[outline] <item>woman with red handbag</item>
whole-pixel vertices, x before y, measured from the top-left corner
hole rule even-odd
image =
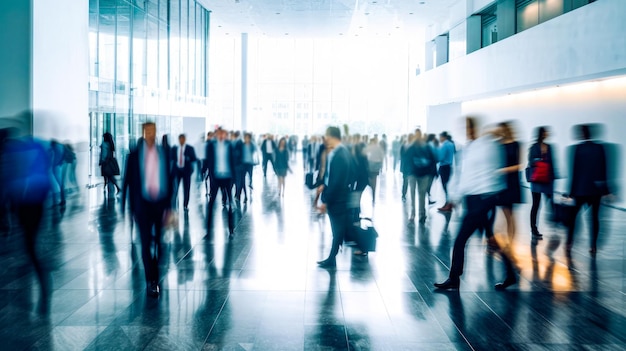
[[[527,180],[530,184],[532,196],[532,206],[530,216],[530,221],[533,243],[544,238],[538,230],[537,225],[537,218],[542,195],[543,193],[548,203],[551,207],[554,189],[554,180],[556,179],[552,147],[544,141],[549,137],[548,127],[542,126],[537,129],[537,135],[536,142],[530,147],[528,157],[528,167],[526,173]]]

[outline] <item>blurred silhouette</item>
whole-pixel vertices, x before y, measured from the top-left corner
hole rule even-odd
[[[446,201],[443,207],[437,209],[442,212],[448,212],[452,210],[452,206],[448,201],[448,185],[452,172],[455,156],[455,146],[450,135],[445,131],[439,134],[440,144],[438,151],[438,155],[439,167],[438,171],[444,191],[446,197]]]
[[[502,150],[495,138],[490,132],[478,138],[479,130],[475,119],[470,117],[465,119],[468,144],[463,151],[461,162],[461,172],[456,173],[454,185],[451,190],[451,199],[463,199],[466,210],[453,249],[452,260],[449,277],[445,282],[433,284],[439,289],[458,289],[460,285],[460,277],[463,273],[465,261],[465,247],[469,238],[477,229],[486,228],[492,225],[488,217],[489,212],[493,211],[497,203],[498,195],[505,189],[506,185],[497,171],[502,168]],[[504,289],[518,282],[517,276],[512,263],[506,252],[500,250],[501,255],[506,271],[506,279],[501,283],[496,284],[496,289]]]
[[[506,246],[512,259],[512,246],[516,232],[516,225],[513,213],[514,205],[521,203],[521,188],[519,174],[521,167],[520,157],[521,151],[520,145],[515,139],[513,130],[510,122],[502,122],[498,124],[496,132],[500,138],[500,142],[504,149],[505,161],[504,166],[500,171],[506,177],[506,188],[499,196],[498,203],[498,207],[502,209],[507,225],[507,236],[508,240]]]
[[[327,169],[324,176],[324,184],[319,187],[322,191],[321,196],[322,204],[319,208],[322,213],[327,212],[330,222],[332,231],[333,239],[331,250],[328,257],[324,260],[317,262],[320,267],[327,268],[332,268],[336,266],[336,256],[347,232],[350,230],[351,225],[350,212],[348,207],[351,189],[352,157],[349,150],[345,146],[341,144],[341,131],[336,127],[328,127],[326,133],[326,139],[327,147],[330,151],[327,157]]]
[[[433,150],[429,145],[425,143],[422,137],[422,133],[420,129],[416,129],[413,142],[407,151],[407,161],[411,170],[409,178],[409,185],[411,200],[411,207],[409,221],[414,221],[418,205],[419,207],[419,222],[423,224],[426,220],[426,194],[428,193],[432,178],[436,173],[437,158]],[[416,187],[417,189],[417,198],[418,202],[416,204]]]
[[[575,199],[574,209],[571,222],[569,226],[568,233],[566,250],[571,252],[576,223],[576,216],[583,205],[591,206],[591,234],[590,247],[589,251],[594,255],[597,251],[597,241],[600,228],[599,214],[600,210],[601,198],[611,193],[607,176],[607,160],[604,147],[599,143],[592,141],[593,137],[591,133],[591,128],[586,124],[577,126],[579,144],[574,147],[571,153],[571,161],[570,184],[569,195]]]
[[[147,294],[152,297],[159,297],[159,258],[163,256],[161,243],[164,218],[168,218],[171,209],[172,187],[173,183],[170,168],[169,151],[156,143],[156,125],[151,122],[147,122],[142,125],[143,139],[135,150],[131,151],[127,160],[126,171],[124,178],[124,192],[128,191],[128,198],[133,216],[139,229],[142,249],[142,257],[148,289]],[[125,201],[122,201],[122,212],[124,209]]]
[[[289,151],[287,147],[287,141],[285,138],[281,138],[275,151],[274,164],[274,168],[276,175],[278,179],[278,195],[284,197],[285,183],[285,179],[287,172],[291,172],[289,164]]]
[[[367,156],[368,163],[369,177],[369,185],[372,190],[372,202],[375,203],[376,199],[377,180],[378,176],[382,169],[385,158],[385,152],[381,146],[376,138],[372,138],[369,142],[364,151]]]
[[[221,189],[222,195],[222,202],[226,208],[227,205],[229,234],[231,239],[234,235],[234,226],[232,212],[232,186],[235,175],[234,158],[233,148],[229,140],[226,139],[227,135],[226,131],[222,129],[218,129],[217,134],[217,140],[207,143],[206,152],[207,161],[205,165],[205,169],[210,179],[210,191],[207,212],[207,234],[204,238],[212,239],[211,235],[213,228],[213,212],[217,194]]]
[[[101,168],[101,173],[104,179],[104,187],[103,191],[108,191],[111,183],[115,186],[117,193],[120,193],[120,188],[114,176],[120,175],[120,170],[119,165],[115,156],[115,147],[112,134],[106,132],[103,136],[103,141],[100,147],[101,151],[99,164]]]
[[[537,225],[537,220],[542,194],[546,197],[547,203],[550,208],[548,213],[552,213],[552,201],[554,190],[554,180],[558,178],[555,168],[556,163],[554,159],[554,154],[553,147],[545,142],[550,136],[548,127],[543,126],[536,129],[536,142],[530,148],[528,154],[528,165],[526,171],[526,177],[531,186],[532,200],[532,205],[530,215],[530,220],[532,239],[533,242],[543,239],[543,235],[539,232]]]
[[[183,134],[179,134],[179,145],[173,146],[171,149],[170,157],[173,162],[174,189],[173,208],[177,202],[179,185],[182,179],[183,185],[184,210],[188,212],[188,207],[190,195],[191,182],[191,178],[194,168],[194,164],[197,160],[195,149],[186,143],[186,136]]]
[[[38,257],[36,247],[37,239],[44,212],[44,203],[51,189],[50,172],[51,166],[49,154],[41,142],[31,136],[32,126],[32,112],[25,112],[15,117],[13,127],[6,131],[6,137],[0,157],[0,183],[3,189],[3,200],[8,202],[15,212],[18,223],[22,230],[27,253],[32,263],[41,287],[41,295],[39,311],[46,313],[49,308],[49,300],[52,290],[49,274]]]

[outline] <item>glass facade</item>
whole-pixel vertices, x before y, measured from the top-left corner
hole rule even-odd
[[[247,55],[247,106],[247,129],[257,133],[292,134],[307,135],[323,133],[328,125],[348,124],[353,133],[396,133],[407,129],[408,121],[415,118],[408,103],[410,76],[414,76],[420,55],[415,51],[422,48],[403,37],[309,38],[272,38],[251,35],[248,40]],[[212,59],[211,94],[211,115],[218,124],[237,129],[241,112],[241,39],[225,36],[211,38]]]
[[[194,0],[89,0],[89,104],[92,135],[90,141],[93,155],[97,155],[103,132],[110,132],[115,138],[118,157],[123,157],[131,146],[141,135],[141,124],[147,120],[156,121],[159,135],[177,135],[182,132],[182,117],[207,117],[207,84],[209,20],[211,13]],[[93,157],[92,170],[97,166],[97,157]]]

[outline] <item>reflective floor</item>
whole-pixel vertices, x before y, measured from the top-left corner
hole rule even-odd
[[[380,236],[377,251],[366,258],[354,256],[349,246],[339,253],[336,271],[317,268],[316,261],[325,258],[330,249],[331,233],[327,218],[312,211],[312,193],[302,185],[304,178],[299,166],[294,165],[295,172],[287,177],[286,197],[278,198],[273,174],[264,181],[260,168],[255,170],[253,200],[236,209],[235,238],[229,242],[224,213],[217,201],[214,241],[203,240],[206,208],[205,189],[198,184],[193,190],[189,214],[180,214],[179,230],[166,232],[161,298],[147,298],[138,237],[128,217],[120,213],[118,199],[105,196],[101,186],[70,197],[64,213],[53,207],[47,211],[45,228],[39,236],[38,253],[51,274],[53,288],[49,312],[39,312],[39,283],[24,251],[21,236],[16,230],[0,240],[0,340],[5,350],[380,350],[620,350],[626,349],[625,251],[626,215],[616,210],[604,209],[597,257],[589,255],[587,215],[581,217],[571,262],[563,257],[563,229],[539,225],[546,238],[534,246],[529,242],[528,204],[516,208],[518,223],[515,252],[521,271],[520,283],[501,293],[492,287],[505,276],[499,258],[486,253],[484,241],[477,233],[467,245],[466,269],[459,292],[437,293],[431,283],[446,279],[451,249],[459,222],[458,213],[446,217],[435,210],[442,205],[442,188],[436,183],[432,194],[440,203],[430,207],[425,225],[408,225],[406,204],[400,200],[401,175],[389,170],[380,177],[376,205],[371,206],[371,193],[363,196],[364,215],[372,215]],[[495,232],[503,232],[505,227],[499,214]]]

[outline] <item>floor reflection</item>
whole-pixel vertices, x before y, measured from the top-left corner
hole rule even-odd
[[[530,206],[524,204],[515,210],[519,230],[509,251],[515,255],[520,272],[520,284],[503,292],[495,292],[492,285],[504,275],[499,256],[487,254],[483,237],[472,236],[466,248],[468,262],[460,292],[433,292],[432,283],[448,273],[451,250],[459,224],[459,212],[437,213],[443,202],[443,190],[437,182],[431,194],[440,202],[428,208],[428,220],[423,224],[408,222],[408,206],[399,195],[402,181],[401,173],[382,172],[375,207],[368,189],[363,195],[364,215],[371,216],[379,234],[377,250],[366,257],[355,256],[351,247],[345,246],[337,257],[337,269],[319,269],[315,263],[328,252],[332,236],[327,218],[314,210],[314,193],[304,188],[302,166],[293,165],[294,174],[287,175],[285,197],[278,197],[275,177],[270,173],[264,180],[260,169],[254,172],[255,197],[233,205],[231,217],[218,196],[214,212],[214,237],[205,239],[207,207],[205,184],[198,182],[192,189],[190,210],[179,213],[179,226],[164,234],[164,256],[162,260],[162,296],[158,299],[146,298],[139,244],[131,219],[120,213],[120,200],[96,188],[68,197],[66,208],[48,206],[36,249],[50,280],[50,296],[42,301],[35,273],[25,252],[22,235],[4,217],[5,236],[0,238],[0,334],[9,349],[40,349],[297,350],[468,350],[491,349],[568,349],[626,349],[626,314],[624,250],[626,222],[614,209],[603,211],[603,223],[602,246],[594,257],[577,245],[568,257],[563,246],[565,234],[562,228],[546,229],[545,239],[532,244],[526,222]],[[588,226],[583,224],[575,239],[585,243]],[[502,218],[496,218],[496,234],[505,232]],[[41,301],[50,302],[44,313],[37,309]],[[229,239],[229,225],[235,235]]]

